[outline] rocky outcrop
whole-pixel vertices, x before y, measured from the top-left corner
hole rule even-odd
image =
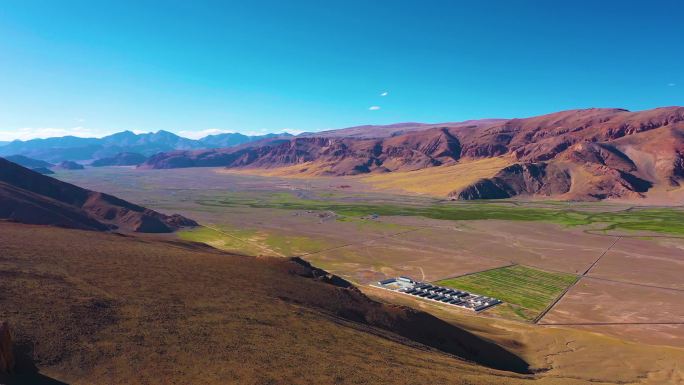
[[[627,198],[631,199],[638,198],[643,198],[645,193],[653,186],[653,183],[628,172],[602,165],[591,164],[584,167],[583,171],[589,175],[589,179],[578,188],[577,195],[583,197],[596,200],[623,198]]]
[[[671,184],[675,186],[679,186],[682,180],[684,180],[684,156],[681,152],[677,152],[673,162],[673,171],[671,179]]]
[[[482,179],[471,185],[448,194],[454,199],[463,200],[490,199],[503,199],[518,196],[560,196],[566,194],[568,199],[599,200],[621,198],[642,198],[647,191],[652,187],[653,183],[637,176],[632,173],[608,166],[597,161],[587,163],[574,172],[582,174],[582,179],[575,182],[574,188],[572,173],[567,169],[554,163],[533,163],[515,164],[499,171],[494,177]],[[627,161],[621,165],[630,165]]]
[[[509,198],[517,194],[504,183],[494,178],[486,178],[480,180],[473,184],[459,191],[455,191],[449,194],[450,197],[460,200],[496,199],[502,199]]]
[[[571,184],[571,177],[569,172],[552,164],[542,163],[515,164],[501,170],[492,178],[482,179],[472,185],[461,190],[452,192],[450,196],[462,200],[487,199],[497,199],[508,198],[523,194],[528,195],[541,195],[548,196],[564,194],[570,190]]]
[[[608,144],[586,142],[582,142],[572,147],[566,154],[564,158],[575,163],[582,164],[588,164],[586,163],[601,165],[626,172],[637,171],[637,166],[628,156],[621,152],[616,148]]]
[[[15,361],[14,357],[12,339],[10,331],[9,324],[5,321],[0,321],[0,374],[8,374],[13,372]]]

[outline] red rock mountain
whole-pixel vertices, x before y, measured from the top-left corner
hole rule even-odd
[[[126,231],[160,233],[170,232],[183,226],[196,226],[195,222],[179,215],[168,216],[109,195],[84,189],[38,173],[1,158],[0,159],[0,220],[7,220],[31,224],[41,224],[100,231],[117,229]]]
[[[140,167],[163,168],[212,166],[267,168],[302,165],[299,171],[319,175],[337,176],[379,172],[407,171],[468,162],[478,158],[503,157],[510,160],[510,165],[502,169],[494,177],[483,179],[449,195],[459,199],[505,198],[520,195],[550,196],[571,199],[640,198],[652,191],[678,188],[684,177],[684,107],[667,107],[637,112],[620,109],[590,109],[566,111],[524,119],[488,120],[426,125],[414,123],[385,126],[364,126],[285,139],[265,140],[233,148],[198,151],[181,151],[156,154]]]

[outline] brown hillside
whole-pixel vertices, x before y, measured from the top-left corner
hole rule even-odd
[[[678,187],[684,175],[684,107],[669,107],[637,112],[615,109],[590,109],[565,111],[531,118],[504,120],[488,120],[457,124],[396,126],[411,129],[388,136],[371,138],[376,126],[371,126],[328,132],[318,137],[313,134],[303,137],[258,142],[236,148],[188,152],[161,153],[154,156],[140,167],[159,168],[222,166],[233,168],[276,168],[300,165],[299,173],[335,176],[390,172],[404,172],[469,162],[476,159],[505,156],[513,159],[514,167],[502,169],[495,177],[478,181],[450,194],[461,199],[497,198],[524,195],[552,196],[570,199],[636,198],[645,196],[653,188]]]
[[[90,230],[100,230],[119,229],[124,231],[147,232],[169,232],[183,226],[195,226],[195,222],[178,215],[168,216],[109,195],[84,189],[35,172],[0,158],[0,219],[25,223],[51,225]]]
[[[684,107],[669,107],[639,112],[632,112],[616,109],[595,109],[567,111],[528,119],[517,119],[485,129],[470,141],[465,152],[472,156],[488,156],[502,152],[512,153],[519,163],[516,167],[520,169],[540,168],[552,168],[559,171],[550,176],[542,175],[542,180],[532,175],[505,169],[493,178],[482,180],[471,186],[451,194],[462,199],[493,198],[522,195],[560,196],[570,199],[643,198],[652,187],[678,187],[682,178],[681,168],[682,150],[684,146]],[[477,149],[488,148],[493,143],[498,143],[498,150],[490,154],[483,154]],[[529,184],[530,177],[541,183]],[[494,191],[492,196],[486,191]]]
[[[264,259],[226,254],[199,244],[148,240],[141,238],[0,222],[0,251],[3,255],[0,285],[0,309],[14,327],[20,375],[29,376],[33,364],[44,374],[73,384],[134,383],[393,383],[400,377],[404,383],[443,382],[489,384],[498,383],[497,375],[516,380],[527,368],[526,362],[493,343],[422,312],[403,307],[374,302],[346,282],[298,260]],[[478,382],[463,382],[459,379],[476,378]]]

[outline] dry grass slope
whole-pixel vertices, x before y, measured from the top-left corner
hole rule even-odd
[[[243,168],[226,168],[219,171],[220,173],[231,174],[254,175],[270,177],[299,178],[324,177],[330,170],[331,165],[319,162],[307,162],[288,166],[283,166],[264,168],[249,167]]]
[[[429,340],[442,333],[440,344],[461,339],[453,348],[477,359],[506,358],[488,342],[461,331],[424,314],[367,302],[359,293],[306,277],[308,269],[285,259],[263,259],[226,254],[199,244],[5,223],[0,223],[0,284],[2,316],[14,326],[16,339],[45,375],[73,384],[135,383],[146,384],[230,383],[255,384],[395,383],[399,377],[406,383],[449,383],[494,384],[502,374],[516,383],[527,376],[493,370],[438,351],[384,330],[382,325],[396,324],[400,333]],[[442,330],[427,327],[428,334],[406,320],[419,320]],[[507,366],[516,356],[510,355],[501,362]]]
[[[133,383],[138,384],[236,383],[245,384],[527,384],[605,384],[639,382],[646,384],[676,383],[682,379],[684,354],[681,350],[639,345],[578,331],[533,328],[532,326],[478,317],[456,317],[439,309],[427,309],[517,353],[541,372],[532,376],[494,370],[427,347],[372,325],[382,325],[412,313],[393,306],[371,305],[352,291],[305,277],[308,269],[284,259],[264,259],[227,254],[201,245],[163,238],[135,237],[0,222],[0,317],[10,320],[24,357],[32,357],[42,374],[73,384]],[[494,357],[501,353],[481,349],[489,343],[469,336],[457,350],[480,352],[479,357]],[[431,328],[421,337],[440,336],[445,326],[428,317],[430,325],[441,325],[438,332]],[[420,329],[403,322],[405,335]],[[0,383],[25,384],[29,381],[0,379]]]
[[[474,160],[463,159],[458,163],[454,165],[427,168],[414,171],[403,171],[365,176],[360,179],[378,189],[423,194],[441,197],[445,197],[452,191],[459,190],[472,184],[480,179],[492,177],[503,168],[511,164],[512,160],[507,157],[497,157]]]
[[[443,197],[447,196],[450,192],[459,190],[472,184],[480,179],[492,177],[499,171],[513,162],[509,156],[479,159],[462,159],[458,164],[435,167],[431,167],[413,171],[398,171],[383,173],[379,173],[349,177],[336,177],[334,178],[354,179],[370,185],[373,189]],[[325,177],[325,173],[330,170],[330,165],[317,162],[310,162],[290,166],[269,168],[236,168],[220,170],[221,173],[230,174],[255,175],[269,177],[300,178]]]

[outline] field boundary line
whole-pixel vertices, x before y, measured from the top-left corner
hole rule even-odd
[[[446,280],[455,279],[480,273],[482,273],[494,270],[506,268],[516,266],[523,266],[517,263],[510,263],[510,264],[502,266],[495,267],[467,273],[455,276],[443,278],[433,281],[429,281],[432,283]]]
[[[532,324],[538,324],[541,319],[563,298],[565,294],[579,282],[583,278],[579,275],[574,282],[567,287],[558,295],[554,301],[550,304],[540,313],[533,319]]]
[[[576,323],[543,323],[537,324],[543,326],[608,326],[631,325],[684,325],[684,322],[580,322]]]
[[[619,241],[622,239],[622,236],[618,236],[614,241],[598,258],[593,262],[581,276],[586,276],[595,266],[617,243]]]
[[[614,283],[621,284],[636,286],[652,289],[667,290],[669,291],[684,292],[684,289],[652,285],[648,284],[618,280],[614,280],[614,279],[591,276],[585,276],[582,278]]]
[[[543,311],[534,319],[532,323],[538,324],[541,320],[559,301],[574,287],[579,283],[600,260],[605,254],[612,249],[612,247],[622,238],[621,236],[616,238],[614,242],[607,248],[603,251],[601,255],[593,262],[583,274],[579,275],[575,281],[570,285]]]

